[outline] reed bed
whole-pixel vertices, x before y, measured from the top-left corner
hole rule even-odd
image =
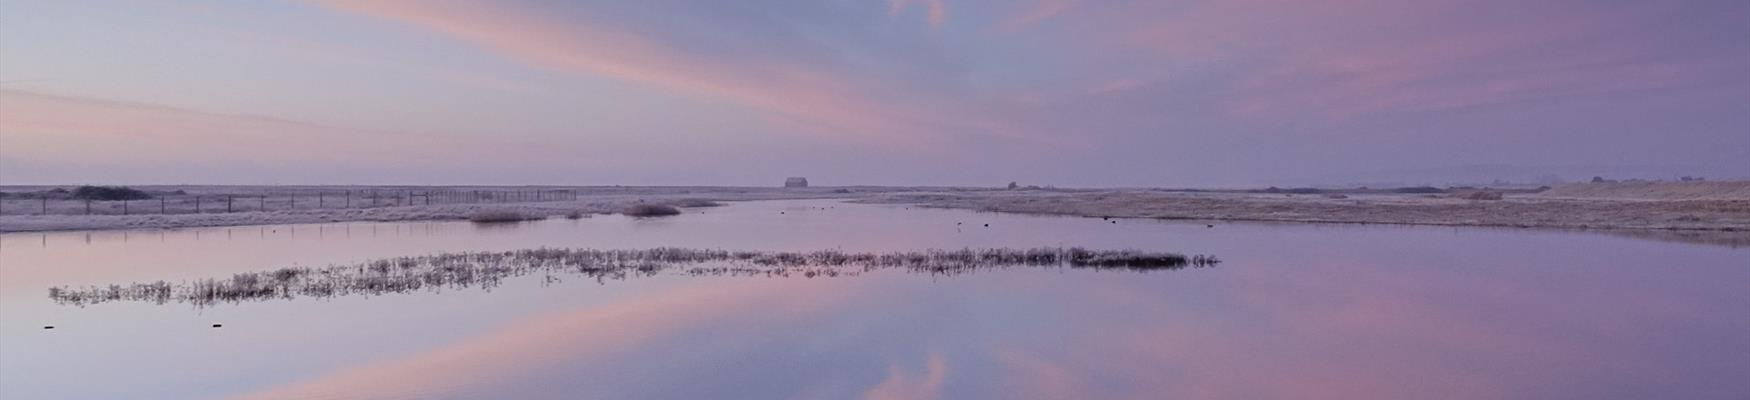
[[[673,206],[662,204],[638,204],[627,208],[623,213],[628,216],[639,217],[673,216],[681,214],[681,210]]]
[[[49,297],[56,303],[79,306],[119,301],[141,301],[157,303],[187,303],[202,307],[223,303],[307,297],[322,298],[349,295],[375,295],[467,287],[494,288],[509,278],[542,273],[550,283],[567,274],[602,280],[652,276],[665,272],[697,276],[835,277],[885,269],[898,269],[929,274],[960,274],[986,269],[1013,267],[1057,267],[1149,271],[1212,267],[1220,262],[1214,257],[1128,250],[1091,250],[1079,248],[977,249],[882,252],[848,252],[829,250],[807,252],[739,251],[664,247],[648,249],[618,250],[545,248],[498,252],[470,252],[381,259],[320,267],[292,267],[269,271],[241,273],[226,279],[207,279],[174,283],[160,281],[120,285],[49,288]]]
[[[543,219],[541,217],[530,215],[514,210],[485,210],[470,214],[467,219],[472,222],[477,223],[505,223],[518,222]]]

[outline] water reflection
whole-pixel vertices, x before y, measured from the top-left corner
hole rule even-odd
[[[542,221],[482,232],[468,223],[335,224],[236,230],[231,241],[221,228],[164,232],[163,241],[100,232],[86,245],[82,234],[0,235],[0,398],[802,398],[1258,398],[1439,399],[1443,398],[1750,399],[1750,250],[1561,232],[1491,229],[1369,226],[1217,224],[1040,217],[811,202],[735,203],[654,223],[604,216],[578,221]],[[914,275],[902,269],[875,270],[851,279],[692,277],[683,270],[604,285],[546,284],[541,273],[505,279],[492,289],[256,302],[194,310],[131,301],[81,308],[58,305],[43,296],[43,288],[157,280],[190,281],[287,266],[348,265],[423,254],[512,251],[539,248],[721,248],[882,253],[927,248],[1125,248],[1223,255],[1222,267],[1166,274],[1072,268],[1003,268],[967,275]]]

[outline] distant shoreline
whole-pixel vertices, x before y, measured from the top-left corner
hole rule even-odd
[[[1750,181],[1693,183],[1577,184],[1540,192],[1519,190],[1470,199],[1462,193],[1429,194],[1366,192],[1285,193],[1278,191],[1170,191],[1147,189],[1015,189],[915,187],[822,187],[800,188],[713,187],[545,187],[577,191],[577,200],[504,203],[441,204],[341,209],[300,209],[224,213],[113,215],[0,215],[0,232],[25,232],[179,228],[368,221],[464,220],[476,212],[510,210],[537,218],[575,214],[613,214],[639,203],[680,203],[693,200],[732,201],[799,199],[843,199],[860,203],[899,204],[995,212],[1093,217],[1256,222],[1373,224],[1598,230],[1641,233],[1630,236],[1712,236],[1711,242],[1750,243],[1750,199],[1737,199],[1750,191]],[[343,186],[149,186],[189,191],[197,195],[272,196],[301,191],[359,187]],[[397,186],[379,190],[416,190],[439,187]],[[1701,199],[1657,199],[1682,195]],[[1608,198],[1619,193],[1635,198]]]

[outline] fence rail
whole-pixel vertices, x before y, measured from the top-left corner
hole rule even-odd
[[[34,194],[12,194],[0,199],[0,215],[135,215],[158,214],[195,214],[326,209],[352,209],[450,204],[547,202],[577,200],[579,196],[576,190],[449,190],[427,191],[391,190],[351,190],[347,191],[319,191],[255,194],[166,194],[138,200],[90,200]]]

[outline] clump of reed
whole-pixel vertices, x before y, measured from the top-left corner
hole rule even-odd
[[[1502,200],[1505,196],[1500,192],[1485,190],[1479,190],[1477,191],[1471,191],[1458,194],[1455,197],[1468,200]]]
[[[510,210],[484,210],[472,213],[468,217],[469,222],[482,223],[501,223],[518,222],[539,219],[541,218],[528,215],[518,211]]]
[[[627,208],[622,213],[629,216],[640,217],[670,216],[682,214],[680,210],[673,206],[662,204],[638,204]]]
[[[222,303],[303,297],[323,298],[353,294],[374,295],[463,287],[495,288],[505,279],[536,273],[549,275],[574,274],[601,280],[653,275],[674,269],[688,275],[836,277],[883,269],[897,269],[930,274],[958,274],[1003,267],[1059,267],[1147,271],[1210,267],[1220,263],[1215,257],[1126,250],[1095,250],[1068,248],[924,250],[874,253],[827,250],[805,252],[745,251],[664,247],[636,250],[565,249],[545,248],[498,252],[446,253],[422,256],[389,258],[320,267],[292,267],[269,271],[236,274],[227,279],[205,279],[172,284],[164,281],[78,288],[50,287],[48,296],[57,303],[81,306],[116,301],[142,301],[160,304],[180,302],[202,307]]]
[[[721,203],[715,201],[704,199],[688,198],[686,199],[680,199],[669,202],[667,204],[677,207],[691,208],[712,207],[722,206]]]

